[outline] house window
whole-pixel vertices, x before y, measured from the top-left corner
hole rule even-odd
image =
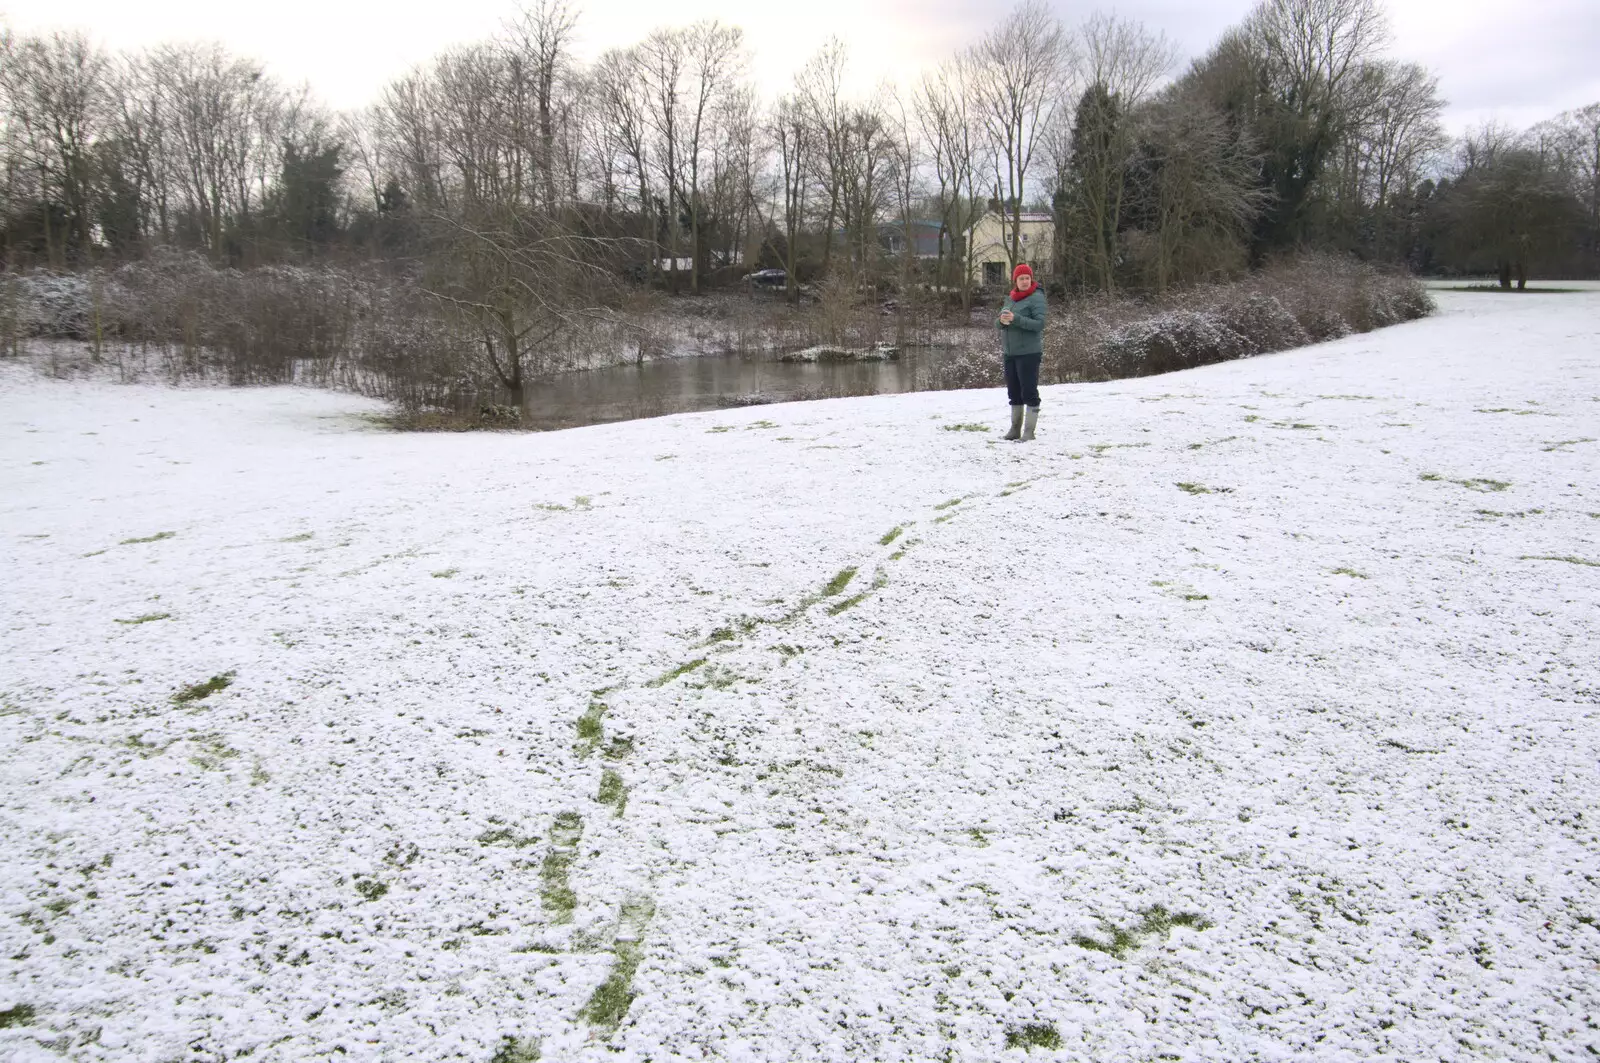
[[[989,285],[998,285],[1004,282],[1005,262],[984,262],[983,267],[984,284]]]

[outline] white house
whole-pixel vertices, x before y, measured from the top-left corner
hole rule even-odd
[[[1009,285],[1012,263],[1007,249],[1012,217],[991,211],[979,217],[968,234],[972,251],[970,281],[990,286]],[[1020,217],[1020,261],[1028,263],[1041,276],[1050,272],[1053,261],[1054,219],[1049,212],[1023,212]]]

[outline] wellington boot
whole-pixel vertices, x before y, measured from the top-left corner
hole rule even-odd
[[[1035,437],[1035,429],[1039,412],[1037,407],[1027,408],[1020,437],[1020,441],[1032,441]]]
[[[1023,438],[1024,406],[1010,406],[1011,416],[1010,430],[1002,439],[1014,441]]]

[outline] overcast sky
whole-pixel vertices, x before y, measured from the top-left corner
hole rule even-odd
[[[324,101],[343,109],[372,101],[384,83],[448,46],[488,37],[515,8],[516,0],[275,0],[271,3],[227,3],[207,0],[0,0],[0,16],[24,32],[81,27],[112,48],[135,48],[172,40],[219,40],[236,52],[256,57],[287,82],[308,81]],[[1440,76],[1453,132],[1495,118],[1520,127],[1600,98],[1600,0],[1388,0],[1394,56],[1423,62]],[[766,93],[782,92],[796,70],[830,34],[847,41],[856,85],[864,89],[884,78],[911,83],[919,70],[962,47],[1008,11],[1011,4],[952,0],[684,0],[590,0],[582,5],[580,51],[590,56],[607,47],[634,43],[654,26],[713,18],[744,27],[753,53],[756,79]],[[1052,7],[1071,24],[1098,7],[1143,21],[1173,38],[1185,60],[1201,52],[1254,4],[1252,0],[1124,0],[1114,3],[1050,0]]]

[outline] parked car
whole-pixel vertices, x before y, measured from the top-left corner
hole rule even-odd
[[[764,269],[749,274],[744,277],[745,281],[757,287],[779,288],[786,286],[787,276],[786,270],[781,269]]]

